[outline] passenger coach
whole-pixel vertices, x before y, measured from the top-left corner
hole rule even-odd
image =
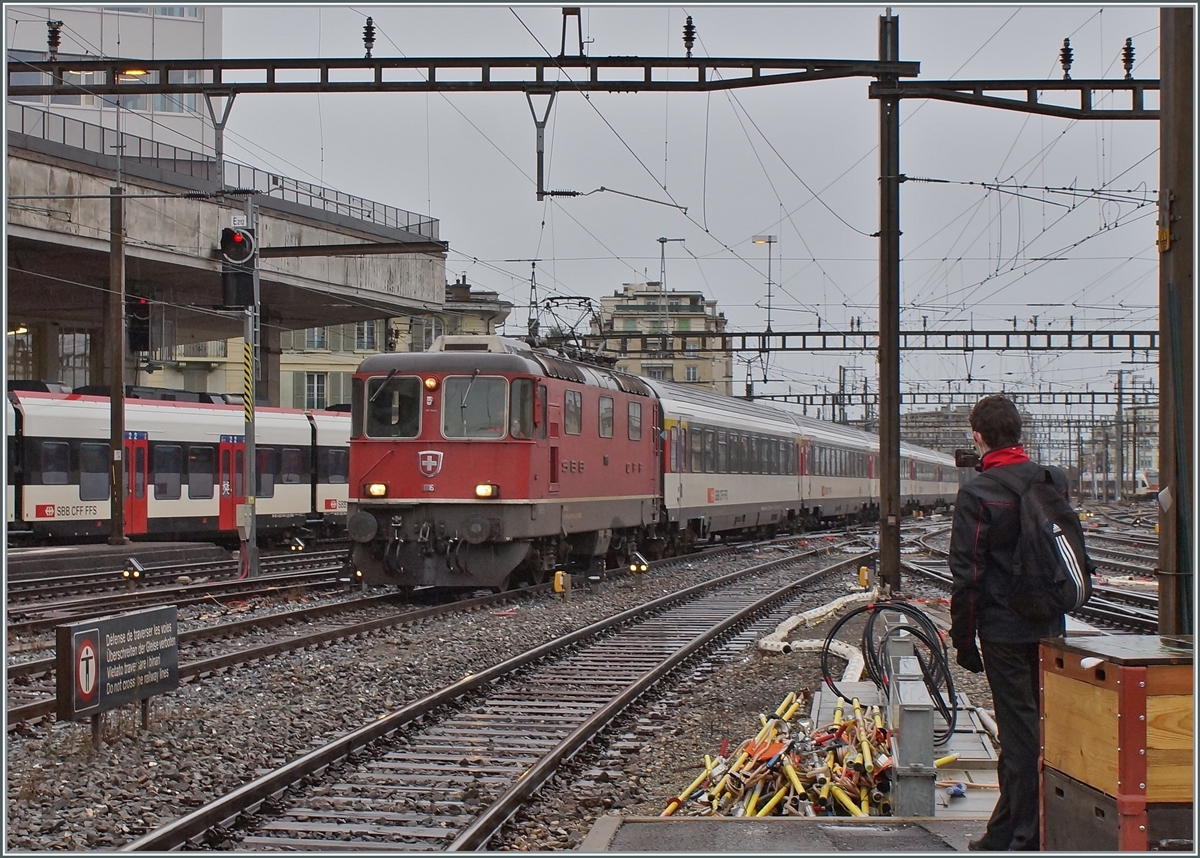
[[[127,399],[123,456],[125,533],[135,537],[237,540],[237,506],[246,500],[243,409],[238,405]],[[110,533],[110,402],[106,396],[33,392],[9,392],[8,536],[10,540],[61,541],[100,538]],[[258,408],[256,412],[256,452],[258,531],[267,541],[336,534],[343,528],[347,493],[349,419],[345,414]]]

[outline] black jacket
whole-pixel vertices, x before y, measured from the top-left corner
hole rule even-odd
[[[1040,624],[1030,623],[1008,607],[1015,549],[1020,530],[1019,498],[1012,490],[980,472],[959,490],[955,503],[949,563],[953,578],[951,609],[952,621],[951,638],[957,648],[972,646],[976,635],[982,640],[1004,643],[1028,643],[1064,634],[1064,618],[1060,616]],[[1011,465],[997,466],[1027,482],[1041,469],[1050,470],[1055,485],[1069,498],[1066,476],[1059,468],[1026,461]]]

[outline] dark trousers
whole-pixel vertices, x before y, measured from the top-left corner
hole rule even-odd
[[[980,641],[987,679],[991,689],[1000,745],[998,765],[999,798],[988,824],[983,846],[990,850],[1040,850],[1040,812],[1038,759],[1040,748],[1039,693],[1040,675],[1038,643],[1005,643]]]

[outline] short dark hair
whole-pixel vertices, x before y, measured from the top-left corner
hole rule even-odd
[[[971,411],[969,421],[972,429],[980,434],[988,447],[994,449],[1020,444],[1022,423],[1020,415],[1015,405],[1008,399],[999,395],[989,395],[980,400]]]

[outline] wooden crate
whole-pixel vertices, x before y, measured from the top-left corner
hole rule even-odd
[[[1192,652],[1165,646],[1157,636],[1118,635],[1048,640],[1041,644],[1043,766],[1093,788],[1114,799],[1115,811],[1120,817],[1120,849],[1147,849],[1147,804],[1192,804],[1194,787]],[[1043,777],[1043,802],[1047,792]]]

